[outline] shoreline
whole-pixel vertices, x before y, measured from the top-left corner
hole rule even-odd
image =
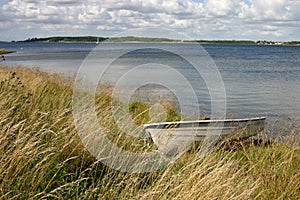
[[[94,199],[98,198],[107,199],[147,199],[151,197],[155,199],[199,199],[199,195],[205,199],[281,199],[297,199],[299,195],[300,175],[299,166],[300,150],[298,146],[291,146],[289,142],[299,141],[299,132],[297,123],[291,131],[292,135],[285,143],[269,142],[262,137],[257,140],[230,139],[217,144],[209,153],[202,157],[199,156],[199,150],[194,146],[178,159],[156,171],[137,173],[123,172],[104,164],[101,159],[96,159],[85,147],[78,133],[75,125],[72,96],[73,88],[73,80],[66,80],[57,74],[45,73],[36,69],[16,68],[7,68],[0,65],[0,117],[1,121],[0,138],[1,159],[0,172],[3,180],[0,184],[1,195],[7,199],[45,199],[52,197],[59,199]],[[108,139],[120,149],[137,154],[156,152],[156,148],[152,142],[147,144],[139,139],[128,135],[119,129],[113,118],[112,112],[110,90],[103,89],[102,95],[95,97],[95,114]],[[149,109],[142,103],[136,103],[129,108],[136,123],[142,123],[148,118],[144,111]],[[108,157],[116,159],[112,163],[128,165],[127,159],[120,160],[116,157]],[[89,127],[89,118],[82,118],[85,122]],[[137,167],[143,167],[143,162],[138,162]],[[92,144],[102,145],[96,141]]]
[[[202,44],[231,44],[252,45],[269,45],[274,46],[272,45],[279,46],[300,46],[300,41],[277,41],[257,40],[227,39],[222,40],[214,39],[208,40],[204,39],[182,40],[178,39],[160,38],[137,37],[133,36],[119,37],[111,38],[107,37],[87,36],[53,36],[55,37],[34,38],[30,38],[26,40],[14,41],[9,42],[7,41],[0,41],[0,42],[15,43],[25,43],[29,42],[46,43],[93,43],[97,44],[104,43],[150,43],[183,44],[195,44],[193,43]]]
[[[13,53],[17,52],[15,51],[3,49],[0,49],[0,55],[8,54]]]
[[[190,44],[209,45],[242,45],[261,46],[287,46],[300,47],[300,44],[289,44],[285,43],[279,44],[265,44],[249,43],[235,42],[237,43],[231,42],[208,42],[186,41],[181,42],[171,41],[166,41],[160,42],[154,41],[156,42],[140,41],[107,41],[97,43],[95,42],[91,42],[71,41],[61,41],[57,42],[33,41],[27,42],[23,41],[11,42],[1,41],[0,43],[7,43],[11,44],[16,43],[16,44],[25,43],[49,43],[49,44],[53,43],[70,44],[74,43],[83,44],[95,44],[97,45],[102,43],[106,43],[117,44],[117,43],[124,44],[140,44],[144,43],[161,44]],[[4,54],[15,53],[16,51],[7,50],[3,49],[0,49],[0,54]]]

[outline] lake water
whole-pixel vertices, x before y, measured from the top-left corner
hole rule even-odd
[[[207,44],[201,46],[206,50],[217,66],[221,74],[224,84],[226,93],[227,111],[228,115],[234,117],[242,117],[267,116],[272,119],[281,118],[295,118],[300,117],[300,47],[294,46],[266,46],[244,45],[216,45]],[[15,50],[18,52],[6,55],[6,65],[20,65],[32,67],[37,67],[43,70],[55,71],[72,75],[76,73],[85,58],[96,45],[91,43],[0,43],[0,48]],[[159,59],[161,64],[175,66],[174,69],[182,69],[181,73],[184,73],[189,79],[198,81],[194,75],[194,71],[189,69],[183,62],[174,60],[171,54],[159,52],[157,49],[168,49],[172,48],[182,52],[183,55],[195,56],[195,59],[202,59],[193,54],[199,49],[199,45],[193,44],[156,44],[155,48],[148,52],[142,51],[137,51],[122,57],[119,61],[115,63],[117,67],[107,71],[104,79],[108,81],[121,78],[120,74],[128,72],[129,66],[150,63],[156,63]],[[210,114],[210,97],[204,84],[199,81],[199,91],[196,91],[201,109],[204,114]],[[110,47],[101,52],[102,58],[114,55],[112,52],[129,47],[135,49],[139,49],[142,44],[125,43],[121,44],[110,44]],[[145,78],[145,73],[134,77]],[[151,66],[147,66],[150,67],[146,73],[151,74]],[[185,88],[179,83],[178,87]],[[119,67],[123,64],[125,67]],[[159,87],[154,84],[153,87]],[[168,78],[164,76],[162,79]]]

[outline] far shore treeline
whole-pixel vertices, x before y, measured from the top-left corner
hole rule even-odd
[[[20,42],[98,42],[96,41],[101,42],[107,39],[107,38],[91,36],[87,36],[69,37],[63,37],[58,36],[60,37],[53,37],[39,38],[33,37],[35,38],[29,38],[23,41],[17,41]]]
[[[165,38],[161,38],[139,37],[130,36],[124,37],[114,37],[110,38],[106,37],[88,36],[59,36],[55,37],[49,37],[39,38],[35,37],[26,39],[27,40],[15,41],[11,41],[14,42],[63,42],[77,42],[96,43],[105,42],[103,41],[112,42],[134,42],[169,43],[187,43],[196,42],[202,44],[238,44],[259,45],[289,45],[300,46],[300,41],[287,41],[283,42],[279,41],[272,41],[260,40],[256,41],[250,40],[181,40]]]

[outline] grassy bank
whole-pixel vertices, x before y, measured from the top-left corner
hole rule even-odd
[[[3,49],[0,49],[0,55],[2,54],[6,54],[13,53],[16,51],[7,50]]]
[[[71,79],[55,74],[51,74],[24,68],[6,68],[0,66],[0,189],[0,199],[162,199],[300,199],[300,149],[284,143],[278,144],[255,143],[255,141],[239,141],[221,146],[201,160],[196,152],[190,151],[177,161],[156,172],[140,174],[133,174],[116,171],[107,167],[92,157],[84,148],[76,132],[72,114],[72,97],[73,83]],[[125,148],[138,149],[143,148],[143,145],[127,137],[117,129],[110,114],[111,110],[110,105],[111,98],[108,92],[96,98],[99,122],[105,127],[109,138]],[[143,123],[147,121],[146,105],[135,103],[129,108],[137,123]],[[170,106],[168,113],[168,120],[179,118]],[[299,127],[295,126],[291,132],[293,136],[299,136]]]

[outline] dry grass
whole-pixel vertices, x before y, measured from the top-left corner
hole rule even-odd
[[[156,172],[140,174],[133,174],[115,171],[105,166],[93,158],[83,147],[75,129],[72,113],[72,81],[57,74],[50,74],[31,69],[19,68],[6,68],[2,66],[0,70],[0,187],[0,199],[300,199],[300,151],[298,146],[292,146],[287,143],[276,144],[256,143],[252,141],[238,141],[235,150],[220,148],[200,160],[196,152],[190,152],[186,154],[177,161]],[[97,102],[99,112],[98,116],[108,132],[114,137],[121,133],[112,122],[109,105],[110,97],[105,95],[98,97]],[[299,126],[293,126],[290,137],[299,138]],[[135,105],[133,113],[141,109]],[[121,142],[127,139],[123,135]],[[119,145],[128,145],[123,142]]]

